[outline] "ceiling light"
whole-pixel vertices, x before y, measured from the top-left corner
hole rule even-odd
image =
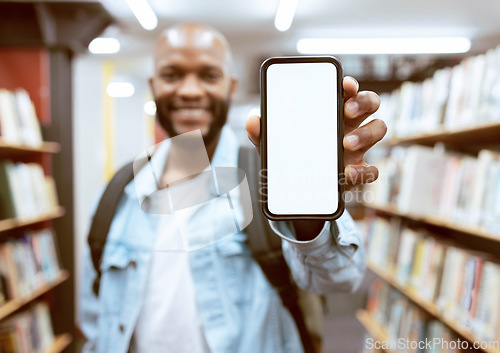
[[[143,110],[144,108],[144,112],[148,115],[153,116],[156,114],[156,105],[154,101],[147,101],[144,105]]]
[[[100,37],[93,39],[90,43],[88,47],[89,51],[94,54],[110,54],[117,53],[120,49],[120,42],[114,38],[109,38]]]
[[[275,20],[275,27],[280,31],[287,31],[290,27],[292,23],[297,6],[299,0],[280,0],[280,2],[276,13]]]
[[[314,38],[300,39],[297,44],[297,49],[299,53],[306,54],[433,54],[456,53],[464,53],[469,51],[471,46],[471,41],[467,38],[454,37],[456,38],[360,38],[344,39],[322,38]]]
[[[133,95],[135,91],[135,89],[134,85],[128,82],[113,82],[108,84],[106,90],[107,94],[111,97],[119,98],[124,97],[129,97]]]
[[[152,30],[156,28],[158,24],[158,19],[154,12],[150,6],[147,0],[126,0],[126,2],[129,7],[143,28],[147,30]]]

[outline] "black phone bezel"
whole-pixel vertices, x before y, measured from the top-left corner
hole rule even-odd
[[[297,56],[275,57],[269,58],[263,62],[260,68],[261,111],[261,139],[260,143],[261,159],[261,166],[259,195],[261,206],[261,210],[268,219],[275,221],[306,220],[320,220],[329,221],[337,219],[342,215],[345,209],[344,195],[345,189],[343,181],[344,169],[344,150],[343,146],[344,120],[343,112],[344,104],[342,83],[343,77],[343,70],[340,61],[334,56]],[[274,214],[268,210],[267,187],[267,87],[267,79],[266,74],[269,67],[274,64],[286,64],[289,63],[331,63],[337,68],[337,128],[338,134],[337,138],[338,164],[338,187],[339,199],[337,210],[331,214],[306,214],[300,215],[296,214],[280,215]]]

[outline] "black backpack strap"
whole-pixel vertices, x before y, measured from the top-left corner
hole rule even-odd
[[[281,244],[281,238],[274,233],[269,224],[268,220],[264,217],[260,207],[260,160],[255,149],[249,147],[243,146],[239,148],[238,163],[239,168],[245,171],[249,187],[252,203],[252,207],[253,219],[245,230],[248,236],[248,245],[253,257],[259,264],[263,272],[270,283],[277,291],[284,306],[288,309],[294,320],[298,329],[305,352],[308,353],[315,352],[310,334],[306,327],[303,313],[299,305],[298,290],[291,276],[290,271],[283,256]],[[245,205],[245,201],[241,204]]]
[[[107,186],[100,200],[96,211],[92,220],[91,226],[88,238],[88,242],[90,249],[92,262],[97,274],[93,287],[94,294],[97,296],[99,291],[99,286],[101,274],[100,267],[102,256],[108,233],[118,205],[123,194],[124,188],[134,178],[133,163],[132,161],[121,168],[113,177]]]

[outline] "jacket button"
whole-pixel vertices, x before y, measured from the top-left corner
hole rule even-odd
[[[133,261],[130,261],[129,266],[134,269],[137,267],[137,262],[135,260],[131,260]]]
[[[123,333],[124,331],[124,325],[122,324],[120,324],[119,327],[120,332]]]

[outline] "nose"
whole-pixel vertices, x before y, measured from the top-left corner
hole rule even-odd
[[[198,78],[195,74],[189,74],[184,77],[178,89],[178,95],[185,99],[193,100],[194,99],[200,99],[203,95],[203,89]]]

